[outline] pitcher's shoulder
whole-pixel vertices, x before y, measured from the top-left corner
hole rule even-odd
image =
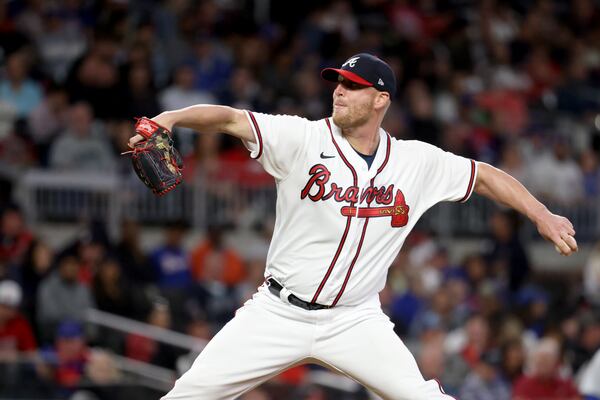
[[[429,153],[441,150],[437,147],[429,143],[413,139],[409,140],[399,139],[392,137],[392,147],[394,151],[398,151],[409,154],[414,155]]]

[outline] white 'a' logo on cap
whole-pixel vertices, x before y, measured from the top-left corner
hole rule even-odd
[[[360,57],[353,57],[349,59],[343,64],[342,63],[342,68],[347,65],[352,68],[353,68]]]
[[[379,85],[384,86],[384,83],[382,79],[380,78],[379,77],[378,83]]]

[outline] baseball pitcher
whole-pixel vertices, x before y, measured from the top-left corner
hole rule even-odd
[[[265,270],[265,282],[229,323],[209,343],[188,371],[175,384],[164,400],[203,400],[234,399],[291,366],[309,362],[320,364],[354,379],[385,399],[420,400],[452,399],[436,381],[423,379],[413,356],[393,330],[393,325],[381,309],[378,294],[384,287],[388,267],[397,255],[409,233],[424,212],[440,201],[466,202],[474,191],[524,214],[536,225],[540,234],[554,245],[561,254],[568,255],[577,250],[574,227],[568,219],[552,213],[511,176],[487,164],[464,158],[420,141],[396,140],[381,128],[382,120],[396,92],[395,76],[388,64],[371,54],[358,54],[348,59],[339,69],[329,68],[322,71],[322,78],[337,83],[333,96],[333,112],[331,117],[313,122],[296,116],[259,114],[223,106],[199,105],[160,114],[151,120],[167,130],[180,126],[206,133],[224,132],[239,138],[277,183],[276,221]],[[132,147],[144,142],[148,135],[137,134],[129,140]]]

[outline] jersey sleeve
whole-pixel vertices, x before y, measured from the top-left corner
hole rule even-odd
[[[443,201],[449,201],[464,202],[468,200],[473,191],[477,174],[477,164],[474,160],[457,155],[428,144],[423,144],[424,150],[424,185],[427,187],[425,191],[433,204]]]
[[[285,115],[272,115],[245,111],[255,138],[255,143],[244,140],[244,144],[250,152],[251,157],[256,159],[262,164],[265,171],[278,180],[284,179],[291,171],[304,150],[310,131],[310,121],[301,117]]]

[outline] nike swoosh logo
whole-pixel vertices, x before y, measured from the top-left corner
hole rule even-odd
[[[324,155],[324,152],[321,152],[320,157],[322,159],[326,159],[335,158],[335,156],[330,156]]]

